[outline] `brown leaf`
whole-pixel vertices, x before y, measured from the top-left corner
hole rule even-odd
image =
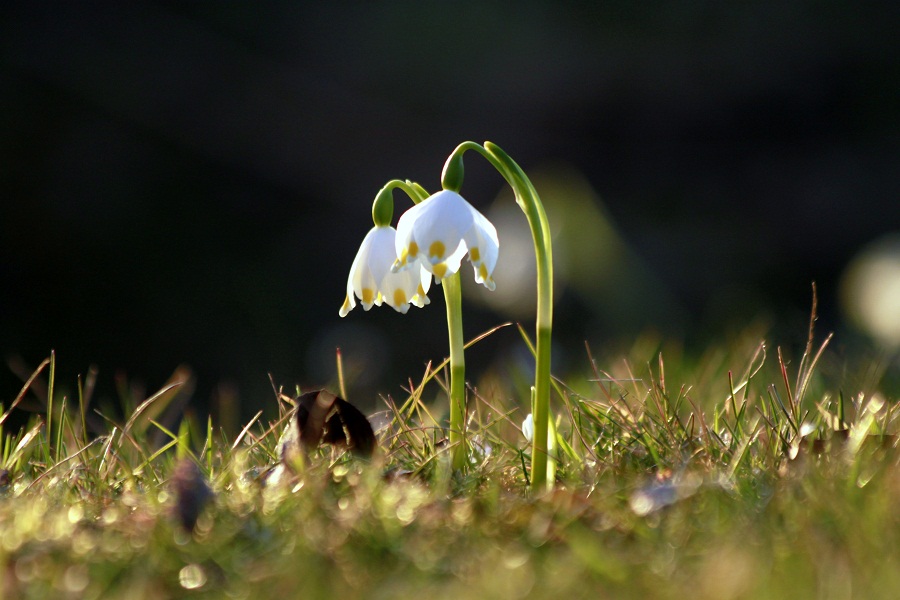
[[[300,442],[307,452],[313,450],[323,443],[346,447],[358,456],[371,457],[376,447],[376,440],[371,426],[368,420],[356,407],[326,390],[318,390],[302,394],[297,400],[296,418],[300,434]]]

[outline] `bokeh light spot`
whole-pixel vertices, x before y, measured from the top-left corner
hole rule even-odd
[[[880,238],[863,248],[850,262],[843,275],[841,285],[841,294],[843,307],[850,320],[861,330],[880,343],[890,348],[900,347],[900,231]]]

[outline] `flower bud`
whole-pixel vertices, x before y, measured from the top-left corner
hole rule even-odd
[[[464,175],[463,152],[455,152],[448,157],[444,165],[441,177],[442,187],[445,190],[449,190],[458,193],[462,187]]]
[[[392,187],[386,185],[378,193],[373,203],[372,212],[373,221],[376,226],[382,227],[390,226],[393,214],[393,204]]]

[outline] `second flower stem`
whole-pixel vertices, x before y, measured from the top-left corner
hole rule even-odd
[[[462,325],[461,284],[459,272],[442,280],[446,304],[449,339],[450,361],[450,422],[449,441],[451,448],[451,462],[454,470],[463,470],[466,463],[465,417],[466,405],[464,341]]]
[[[451,449],[451,462],[453,470],[460,471],[466,467],[467,448],[465,432],[466,395],[465,378],[464,339],[462,325],[461,275],[457,272],[441,280],[446,302],[449,339],[450,385],[450,409],[449,442]],[[426,190],[414,182],[394,179],[388,182],[379,193],[373,205],[373,219],[377,224],[379,219],[389,222],[394,208],[390,190],[401,189],[417,204],[425,200],[429,195]]]

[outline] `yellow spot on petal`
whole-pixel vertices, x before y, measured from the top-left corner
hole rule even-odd
[[[489,277],[486,266],[483,262],[479,267],[478,271],[480,276],[482,280],[487,280],[490,278]]]
[[[439,279],[443,279],[447,272],[447,267],[445,263],[440,263],[432,266],[433,272],[435,276]]]
[[[407,303],[406,295],[402,289],[395,289],[393,296],[394,307],[399,307]]]
[[[417,294],[422,297],[426,297],[426,293],[421,283],[420,282],[417,288]]]
[[[445,245],[440,241],[434,241],[429,247],[429,258],[433,257],[440,260],[444,258],[445,249]]]
[[[472,247],[474,248],[469,249],[469,257],[472,262],[478,262],[480,259],[480,252],[478,248],[476,247]]]
[[[339,312],[340,316],[343,317],[347,315],[352,308],[350,304],[350,300],[349,297],[345,297],[343,304]]]
[[[408,249],[404,248],[401,253],[399,257],[395,261],[393,266],[400,267],[404,266],[406,264],[408,255]]]
[[[416,257],[419,251],[417,244],[415,241],[411,241],[408,247],[408,255],[412,257]]]
[[[368,304],[372,303],[375,299],[375,291],[371,289],[367,288],[363,288],[362,293],[362,302]]]

